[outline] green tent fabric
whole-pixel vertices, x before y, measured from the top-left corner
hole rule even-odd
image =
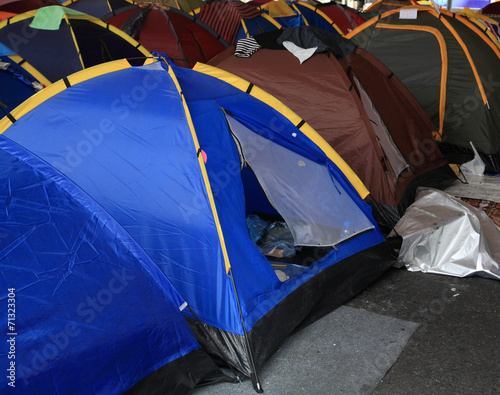
[[[59,30],[61,22],[65,15],[84,15],[83,13],[66,7],[58,6],[51,6],[47,7],[43,7],[37,12],[30,25],[31,28],[43,30]]]
[[[489,172],[500,172],[500,96],[498,92],[500,77],[500,51],[480,29],[466,18],[444,10],[439,13],[431,7],[413,6],[389,11],[367,22],[347,35],[356,44],[372,53],[394,72],[409,89],[429,115],[436,128],[435,137],[440,143],[440,148],[452,163],[463,163],[473,158],[471,142],[481,154]],[[405,19],[402,10],[406,12],[415,8],[416,19]]]

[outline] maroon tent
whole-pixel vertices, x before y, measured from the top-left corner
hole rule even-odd
[[[60,5],[60,3],[55,0],[0,0],[0,11],[4,11],[18,14],[22,13],[43,7],[53,5]]]
[[[152,4],[140,8],[123,12],[105,21],[121,29],[139,42],[151,52],[164,53],[179,66],[192,68],[196,62],[206,62],[230,46],[210,28],[201,21],[178,9]]]
[[[281,29],[283,27],[278,22],[264,12],[249,4],[238,1],[230,1],[224,0],[209,3],[202,7],[190,13],[212,28],[216,32],[228,43],[232,45],[241,38],[250,36],[264,32]]]
[[[495,2],[487,5],[480,10],[481,14],[489,17],[494,19],[498,21],[500,21],[500,2]]]
[[[287,105],[315,129],[342,157],[370,190],[375,217],[381,226],[392,227],[408,205],[413,202],[416,187],[421,185],[438,187],[447,185],[455,178],[432,137],[434,127],[428,116],[401,82],[379,61],[369,53],[356,47],[348,40],[313,27],[301,27],[263,34],[253,37],[261,48],[247,58],[236,57],[234,48],[227,50],[208,63],[230,72],[260,87]],[[328,49],[315,54],[301,64],[293,54],[286,50],[269,49],[292,30],[305,32],[306,38],[300,36],[299,47],[306,48],[306,41],[313,46],[322,46]],[[314,41],[309,37],[317,32],[322,39]]]

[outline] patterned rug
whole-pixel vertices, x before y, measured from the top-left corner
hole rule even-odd
[[[500,203],[498,203],[486,200],[460,197],[461,200],[465,202],[474,207],[481,209],[494,223],[500,229]]]

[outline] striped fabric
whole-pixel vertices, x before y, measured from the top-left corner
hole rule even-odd
[[[236,57],[247,58],[254,54],[255,52],[261,48],[261,47],[257,42],[254,37],[247,37],[249,38],[245,38],[238,40],[238,41],[235,48],[235,55]]]
[[[491,23],[487,21],[484,21],[484,23],[496,37],[500,42],[500,30],[499,25]]]
[[[233,2],[214,2],[208,4],[201,8],[199,16],[200,20],[209,26],[222,37],[225,41],[231,45],[233,45],[242,19],[249,19],[254,18],[260,15],[261,11],[245,3]]]
[[[491,23],[488,21],[481,19],[478,18],[477,21],[481,22],[486,28],[490,30],[491,33],[495,36],[498,41],[500,41],[500,32],[499,25],[497,24]]]

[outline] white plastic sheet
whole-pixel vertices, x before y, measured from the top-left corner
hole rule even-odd
[[[404,239],[399,253],[398,262],[405,265],[409,271],[418,271],[463,277],[475,275],[489,278],[500,279],[500,232],[485,213],[441,191],[432,189],[425,189],[419,192],[417,199],[407,210],[395,227],[395,231]]]

